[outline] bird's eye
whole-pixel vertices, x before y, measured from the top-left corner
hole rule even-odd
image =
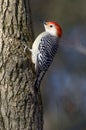
[[[50,25],[50,28],[54,27],[52,26],[54,25]]]

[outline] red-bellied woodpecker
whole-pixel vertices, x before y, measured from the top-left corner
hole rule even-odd
[[[31,48],[30,50],[32,54],[32,61],[35,65],[36,77],[34,85],[34,87],[39,88],[40,83],[45,73],[48,69],[50,65],[51,64],[56,52],[58,48],[58,43],[60,38],[62,34],[62,30],[60,26],[61,25],[59,25],[55,22],[44,22],[44,25],[45,31],[38,36],[34,42],[32,46],[32,50]]]

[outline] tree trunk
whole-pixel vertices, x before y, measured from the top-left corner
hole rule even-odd
[[[29,0],[0,0],[0,130],[42,130],[43,128],[43,116],[42,118],[43,112],[41,98],[40,92],[36,93],[35,93],[33,85],[35,75],[33,69],[29,54],[27,56],[27,52],[24,52],[24,49],[23,44],[28,44],[26,45],[31,46],[33,39],[33,34],[31,18],[31,14],[30,9]]]

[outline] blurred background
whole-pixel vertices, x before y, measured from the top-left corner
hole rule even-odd
[[[44,30],[42,22],[45,20],[46,21],[57,21],[61,26],[63,30],[63,34],[62,38],[60,42],[58,53],[55,58],[51,66],[43,79],[41,89],[44,108],[44,130],[86,130],[86,0],[52,0],[54,1],[46,0],[31,0],[32,17],[33,21],[35,36],[35,37],[41,32]]]

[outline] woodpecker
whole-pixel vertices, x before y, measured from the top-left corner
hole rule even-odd
[[[34,88],[35,86],[37,90],[38,89],[40,85],[41,81],[49,67],[52,62],[53,59],[56,53],[57,52],[59,39],[61,38],[62,34],[62,30],[59,24],[55,22],[44,22],[44,25],[45,31],[40,34],[39,35],[35,40],[32,46],[32,50],[31,48],[30,50],[32,54],[31,59],[32,57],[32,61],[35,66],[36,76],[34,84]]]

